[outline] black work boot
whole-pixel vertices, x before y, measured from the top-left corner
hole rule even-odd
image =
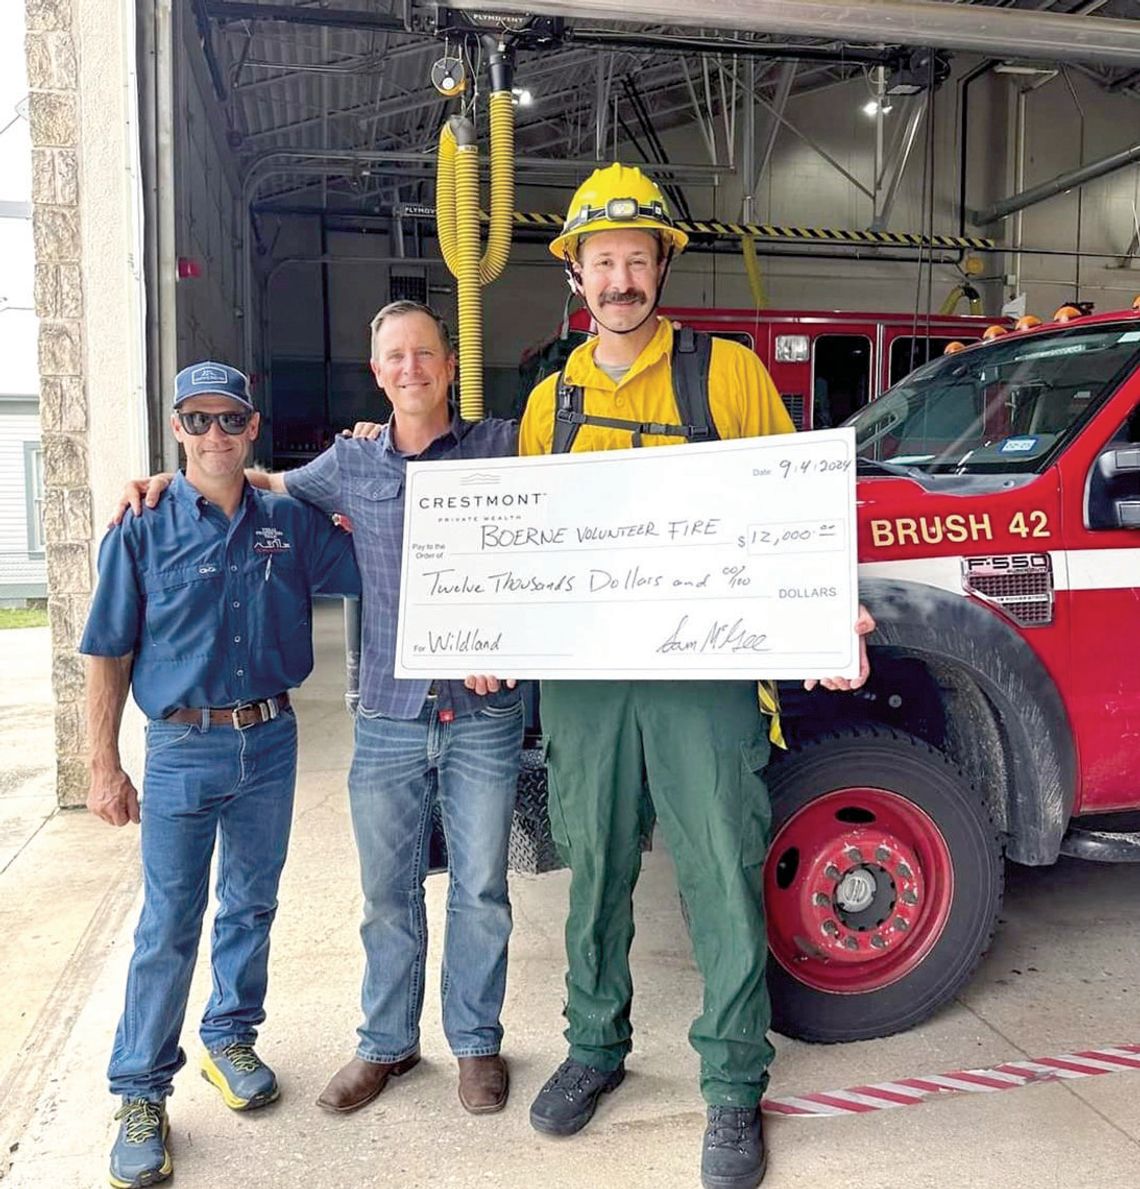
[[[624,1063],[612,1071],[600,1070],[568,1058],[561,1064],[536,1097],[530,1109],[530,1123],[535,1129],[546,1134],[561,1136],[571,1135],[581,1130],[593,1116],[600,1095],[615,1090],[624,1078]]]
[[[709,1106],[707,1114],[707,1125],[703,1142],[701,1166],[701,1180],[705,1189],[753,1189],[761,1183],[766,1172],[767,1156],[763,1136],[760,1108],[738,1108],[722,1106]]]

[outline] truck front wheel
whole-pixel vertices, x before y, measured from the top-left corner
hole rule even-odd
[[[773,765],[768,774],[774,826],[763,878],[770,950],[768,969],[775,1030],[811,1042],[830,1043],[879,1037],[911,1028],[953,997],[975,971],[993,935],[1004,889],[1003,861],[998,833],[983,799],[960,770],[941,753],[914,736],[871,725],[810,741]]]

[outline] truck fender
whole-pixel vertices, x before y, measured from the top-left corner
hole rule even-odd
[[[1076,799],[1077,765],[1071,724],[1055,683],[1030,646],[1011,623],[968,597],[921,583],[876,577],[859,580],[860,598],[876,619],[877,630],[868,642],[964,671],[974,680],[995,708],[1005,742],[1009,780],[1006,853],[1013,860],[1030,866],[1054,863]]]

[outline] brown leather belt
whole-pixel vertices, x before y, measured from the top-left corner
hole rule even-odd
[[[287,692],[265,700],[246,703],[233,708],[211,709],[207,710],[210,726],[229,726],[242,730],[273,720],[283,711],[289,708],[290,700]],[[173,711],[166,716],[165,721],[189,724],[201,723],[203,715],[202,709],[182,708]]]

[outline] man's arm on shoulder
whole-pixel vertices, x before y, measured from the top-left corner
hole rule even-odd
[[[128,509],[132,511],[135,517],[142,517],[144,508],[154,509],[163,493],[173,480],[174,474],[170,472],[160,472],[146,478],[130,480],[126,483],[107,527],[112,528],[122,523],[125,514]]]
[[[272,472],[256,466],[245,469],[244,474],[247,482],[253,487],[259,490],[282,495],[289,494],[285,482],[285,472]]]
[[[343,512],[342,475],[338,457],[338,445],[335,441],[332,445],[304,466],[285,472],[274,473],[271,477],[276,485],[271,490],[288,495],[311,505],[330,515],[337,512]],[[349,439],[341,439],[341,446],[359,449],[366,446],[366,442]]]
[[[137,790],[121,765],[118,741],[122,715],[130,685],[133,653],[117,657],[93,655],[87,657],[87,686],[86,699],[90,780],[86,805],[90,811],[109,824],[116,826],[139,822],[139,806]]]

